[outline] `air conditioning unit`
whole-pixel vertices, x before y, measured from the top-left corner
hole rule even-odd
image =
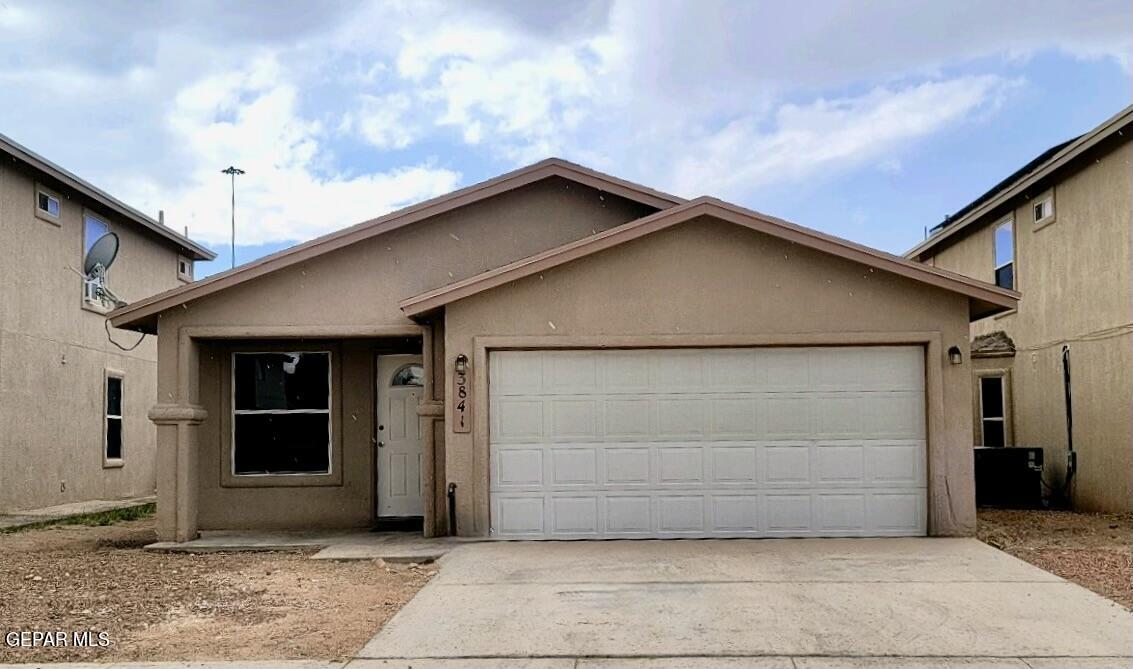
[[[975,447],[976,506],[1016,509],[1027,509],[1042,508],[1043,449],[1039,447]]]

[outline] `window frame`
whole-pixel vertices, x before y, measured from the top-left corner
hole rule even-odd
[[[183,282],[190,283],[194,281],[194,262],[186,256],[178,254],[176,258],[176,270],[177,278]],[[187,272],[183,272],[181,268],[183,262],[189,270]]]
[[[1014,218],[1009,216],[1001,220],[992,227],[992,238],[993,284],[999,287],[1017,291],[1018,281],[1018,274],[1016,270],[1017,262],[1017,247],[1014,222]],[[1011,255],[1010,260],[1004,263],[998,263],[998,231],[1005,227],[1009,227],[1011,234]],[[998,274],[1000,270],[1010,266],[1012,280],[1010,286],[1003,286],[999,284]]]
[[[1042,193],[1031,201],[1031,213],[1033,220],[1033,230],[1039,230],[1055,222],[1057,218],[1057,213],[1055,197],[1055,192],[1053,188]],[[1035,207],[1045,204],[1049,204],[1049,213],[1045,216],[1041,218],[1034,217]]]
[[[103,378],[102,411],[102,437],[101,441],[102,467],[107,469],[124,467],[125,463],[126,441],[125,418],[126,413],[125,408],[126,401],[125,384],[126,374],[122,371],[109,368],[105,368]],[[109,441],[109,426],[111,420],[117,420],[119,424],[119,457],[111,458],[108,453]],[[116,416],[109,414],[109,388],[111,379],[117,379],[119,383],[120,414]]]
[[[985,421],[994,421],[1001,422],[1003,429],[1003,448],[1013,447],[1014,439],[1012,420],[1012,409],[1011,372],[1007,369],[979,370],[974,376],[976,397],[978,436],[977,445],[983,447],[1000,448],[986,445],[984,425]],[[999,380],[1003,415],[999,417],[985,418],[984,409],[984,403],[983,380],[995,378]]]
[[[36,217],[52,224],[58,227],[62,225],[61,219],[62,213],[62,197],[55,191],[37,182],[34,189],[33,196],[33,209]],[[51,213],[40,208],[39,201],[41,195],[44,195],[56,201],[59,214],[52,215]]]
[[[221,485],[227,487],[238,487],[257,484],[267,486],[292,485],[342,485],[341,467],[335,467],[336,457],[342,456],[338,446],[341,440],[335,438],[339,423],[335,418],[337,407],[334,397],[337,393],[335,369],[339,361],[338,353],[330,347],[320,348],[299,348],[282,344],[278,347],[266,347],[243,350],[231,350],[227,357],[228,369],[225,375],[228,384],[226,417],[228,421],[226,432],[227,438],[227,466]],[[326,472],[297,472],[285,473],[273,472],[241,474],[236,472],[236,416],[241,415],[274,415],[300,414],[325,414],[328,418],[328,463]],[[237,410],[236,405],[236,355],[278,355],[283,353],[324,354],[328,355],[328,400],[326,409],[264,410]]]

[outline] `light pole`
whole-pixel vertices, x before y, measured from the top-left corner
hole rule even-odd
[[[231,230],[231,267],[235,268],[235,183],[234,185],[235,176],[245,174],[244,170],[232,166],[228,167],[220,172],[231,176],[231,205],[232,209]]]

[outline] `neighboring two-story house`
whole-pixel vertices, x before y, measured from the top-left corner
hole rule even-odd
[[[1056,492],[1066,488],[1075,507],[1087,510],[1129,511],[1133,506],[1133,142],[1133,105],[1085,134],[1048,150],[934,228],[925,241],[907,253],[906,257],[1022,292],[1017,309],[971,323],[975,445],[988,446],[1036,446],[1044,448],[1048,485]]]
[[[215,258],[212,252],[0,134],[0,444],[0,513],[95,499],[115,499],[153,494],[155,482],[155,426],[146,418],[157,394],[156,373],[157,346],[153,338],[110,328],[105,317],[112,305],[99,288],[104,286],[126,303],[192,281],[193,261]],[[118,237],[120,252],[104,276],[85,276],[84,257],[96,240],[110,232]]]

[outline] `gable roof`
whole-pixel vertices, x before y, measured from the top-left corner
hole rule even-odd
[[[216,253],[190,239],[128,205],[58,165],[50,161],[4,135],[0,133],[0,152],[6,154],[12,159],[23,163],[44,174],[68,188],[86,196],[143,228],[155,233],[180,248],[183,254],[195,260],[211,260],[216,257]]]
[[[636,184],[557,158],[550,158],[482,182],[343,229],[272,254],[213,276],[143,299],[113,311],[109,316],[112,326],[155,332],[153,320],[156,314],[194,299],[198,299],[227,288],[413,223],[555,176],[562,178],[656,208],[663,209],[685,202],[683,198]]]
[[[1130,105],[1087,133],[1056,145],[1047,150],[983,194],[950,216],[942,223],[935,227],[929,237],[905,253],[905,257],[921,260],[943,241],[950,238],[1063,167],[1080,155],[1115,134],[1121,134],[1133,121],[1133,105]]]
[[[398,304],[409,317],[418,316],[453,302],[699,217],[706,216],[733,223],[794,243],[967,296],[972,320],[1015,307],[1020,294],[951,272],[912,261],[709,197],[701,197],[686,203],[529,257],[491,271],[405,299]]]

